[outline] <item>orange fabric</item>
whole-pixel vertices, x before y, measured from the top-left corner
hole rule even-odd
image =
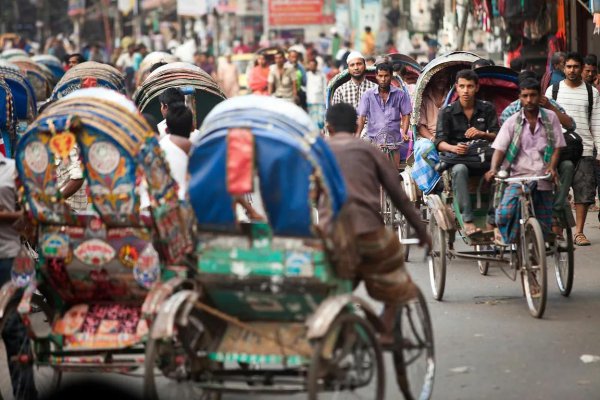
[[[227,183],[228,191],[231,195],[236,196],[243,195],[252,192],[253,188],[254,160],[254,138],[252,132],[248,129],[233,128],[229,130],[227,142]]]
[[[268,95],[268,84],[269,66],[265,67],[255,66],[250,70],[248,78],[248,86],[253,94],[264,95]]]

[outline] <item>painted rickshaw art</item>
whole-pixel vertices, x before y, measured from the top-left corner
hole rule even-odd
[[[160,110],[159,97],[165,89],[173,87],[178,88],[183,92],[186,98],[186,103],[191,109],[194,115],[194,127],[199,127],[211,109],[226,98],[217,83],[212,77],[200,68],[192,64],[180,62],[173,62],[157,69],[151,73],[133,95],[133,99],[141,112],[150,114],[158,121],[164,120]]]
[[[166,300],[151,330],[151,341],[147,347],[145,398],[156,398],[155,367],[163,371],[172,371],[176,344],[188,336],[195,339],[184,364],[189,370],[182,375],[204,390],[205,398],[219,398],[220,392],[283,393],[308,392],[308,399],[316,399],[325,391],[340,392],[353,390],[379,400],[384,398],[382,351],[375,336],[380,326],[379,319],[366,301],[352,294],[352,243],[349,217],[345,210],[346,190],[334,157],[308,115],[295,105],[275,98],[251,95],[230,99],[216,106],[204,121],[199,138],[192,149],[189,165],[189,195],[195,214],[198,234],[195,252],[198,260],[196,271],[197,290],[181,290]],[[432,331],[423,297],[402,307],[397,322],[405,328],[397,331],[397,344],[392,349],[401,390],[411,398],[427,399],[431,395],[434,368]],[[250,193],[256,207],[261,203],[265,221],[241,222],[236,211],[236,204]],[[314,211],[319,204],[319,220],[328,220],[332,224],[317,224]]]
[[[43,332],[29,330],[36,367],[50,367],[57,385],[63,371],[128,371],[141,365],[150,323],[163,296],[169,295],[169,287],[161,284],[169,281],[175,289],[185,276],[184,258],[191,252],[191,237],[187,228],[187,205],[177,198],[177,185],[171,177],[154,133],[129,100],[111,90],[96,88],[79,91],[58,101],[47,109],[29,128],[17,145],[16,160],[26,213],[37,228],[37,246],[40,259],[36,262],[23,250],[16,259],[11,280],[0,289],[0,327],[16,312],[29,328],[35,310],[41,308],[45,314],[47,329]],[[57,182],[57,164],[77,151],[82,163],[89,202],[87,211],[74,212],[61,195]],[[148,198],[149,208],[140,209],[143,196]]]
[[[2,61],[0,63],[0,77],[4,83],[3,88],[2,102],[0,109],[2,110],[4,119],[1,126],[3,139],[4,154],[10,158],[14,157],[14,150],[19,136],[24,133],[29,123],[34,119],[37,114],[37,104],[33,87],[30,85],[29,81],[16,65]]]
[[[91,61],[87,61],[73,67],[66,72],[54,88],[50,99],[55,100],[59,99],[77,90],[85,88],[102,87],[110,89],[120,93],[125,94],[125,83],[123,74],[115,68],[109,65]]]

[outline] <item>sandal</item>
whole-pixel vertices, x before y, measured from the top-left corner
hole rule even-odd
[[[591,243],[587,238],[584,233],[580,232],[580,233],[575,234],[574,239],[574,244],[578,246],[587,246],[591,245]]]

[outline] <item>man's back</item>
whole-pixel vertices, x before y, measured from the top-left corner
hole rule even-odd
[[[335,156],[339,166],[345,178],[348,194],[348,199],[353,217],[355,233],[360,234],[372,232],[383,226],[383,222],[380,212],[380,187],[383,186],[395,203],[400,203],[405,207],[399,208],[402,213],[404,208],[412,207],[401,187],[398,172],[384,154],[375,147],[362,140],[355,138],[350,134],[337,134],[328,142]]]

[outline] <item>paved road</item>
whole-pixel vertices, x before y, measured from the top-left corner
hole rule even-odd
[[[583,354],[600,355],[600,232],[594,212],[586,230],[593,246],[576,250],[576,273],[573,293],[568,299],[559,295],[553,275],[549,275],[549,298],[544,319],[537,320],[529,316],[519,283],[510,281],[496,268],[491,268],[489,277],[480,276],[474,263],[452,261],[449,266],[446,293],[443,303],[431,299],[428,274],[425,264],[418,261],[420,254],[417,250],[409,267],[415,279],[426,293],[434,322],[437,368],[434,399],[446,400],[495,399],[501,400],[518,399],[568,399],[572,400],[600,398],[600,362],[586,364],[579,359]],[[165,382],[159,386],[165,398],[176,399],[190,398],[188,388]],[[140,394],[142,382],[138,379],[110,375],[106,378],[113,383],[121,384]],[[275,399],[300,400],[306,396],[281,396],[277,397],[229,395],[223,397],[228,400],[255,399]],[[387,399],[401,399],[393,383],[392,376],[388,374]],[[344,395],[343,399],[368,399],[368,393],[360,396]],[[66,381],[73,381],[76,377],[72,375],[66,377]]]

